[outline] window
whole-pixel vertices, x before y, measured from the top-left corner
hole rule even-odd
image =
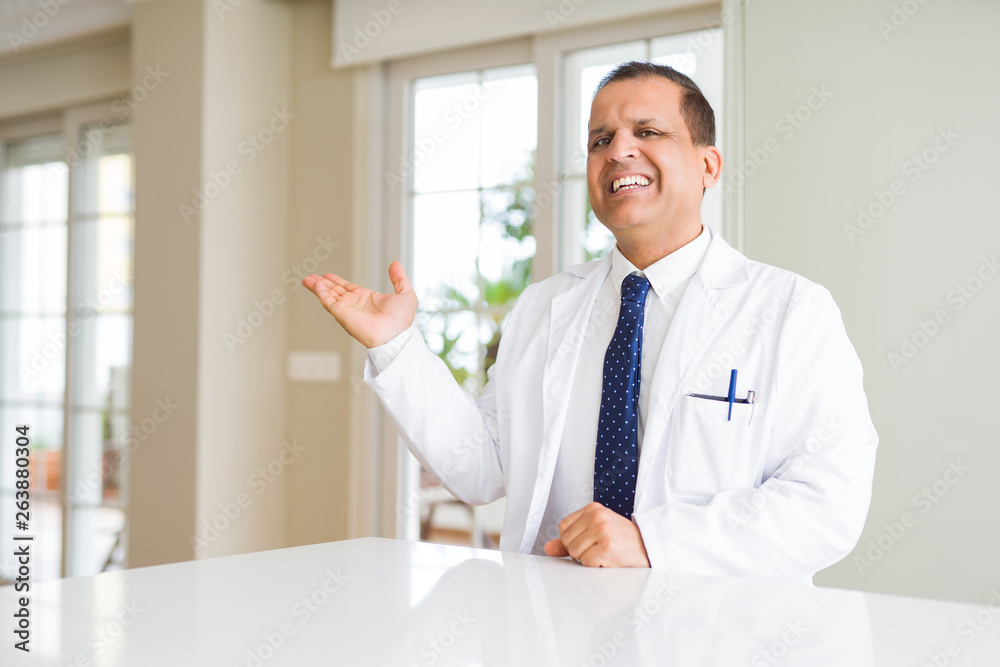
[[[414,169],[413,190],[410,196],[413,230],[413,281],[420,300],[419,327],[430,348],[443,359],[461,386],[477,396],[486,382],[485,374],[495,357],[502,322],[517,297],[530,281],[530,263],[535,248],[531,228],[533,157],[536,140],[536,81],[531,65],[417,79],[414,86],[414,135],[417,144],[444,136],[438,148]]]
[[[14,425],[27,424],[31,426],[31,531],[39,545],[34,579],[91,574],[123,564],[126,496],[124,474],[128,443],[132,316],[131,276],[133,221],[133,169],[128,125],[99,122],[92,111],[72,110],[63,117],[62,130],[38,135],[8,129],[3,132],[0,191],[0,431],[3,456],[0,460],[0,511],[12,513],[12,452]],[[0,558],[0,577],[12,571],[9,553]],[[9,539],[13,526],[0,521],[0,539]]]

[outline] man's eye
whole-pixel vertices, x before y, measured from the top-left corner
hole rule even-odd
[[[640,137],[645,136],[657,136],[659,133],[653,130],[645,129],[647,130],[641,130],[638,134]]]
[[[607,137],[602,137],[595,140],[591,146],[592,149],[607,145],[608,139]]]

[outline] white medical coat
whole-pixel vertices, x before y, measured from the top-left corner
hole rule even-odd
[[[639,528],[652,567],[716,575],[805,578],[847,556],[859,538],[869,508],[877,438],[863,389],[861,364],[847,336],[837,307],[827,289],[797,274],[746,259],[714,232],[701,266],[686,289],[665,338],[653,376],[638,475],[633,518]],[[382,373],[368,360],[364,380],[380,398],[416,458],[459,498],[471,504],[485,504],[507,495],[506,512],[500,540],[501,550],[531,553],[548,498],[565,420],[599,418],[575,413],[568,400],[582,341],[599,290],[611,267],[610,255],[529,286],[518,299],[503,332],[496,361],[480,399],[469,397],[415,331]],[[739,386],[754,390],[756,405],[735,404],[730,422],[727,403],[685,396],[689,393],[727,396],[731,368],[738,368]]]

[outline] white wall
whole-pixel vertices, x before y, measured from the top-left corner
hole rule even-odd
[[[130,565],[145,565],[285,546],[285,463],[278,474],[255,474],[280,458],[286,440],[284,364],[287,312],[270,298],[274,281],[288,266],[290,161],[291,99],[290,89],[291,12],[289,3],[247,0],[231,13],[219,15],[212,3],[201,0],[152,1],[134,6],[133,76],[138,84],[149,65],[169,73],[159,88],[135,109],[134,130],[137,171],[133,407],[137,417],[158,398],[171,396],[180,408],[132,457]],[[192,550],[191,538],[202,539],[200,550]],[[240,320],[253,326],[241,332]]]
[[[995,415],[996,378],[1000,373],[1000,278],[977,283],[984,257],[997,259],[1000,249],[996,188],[1000,133],[996,120],[1000,101],[1000,52],[995,41],[1000,22],[1000,4],[986,0],[939,2],[849,0],[833,5],[787,1],[749,3],[746,16],[746,150],[759,152],[769,137],[779,146],[746,180],[746,253],[753,258],[797,271],[827,286],[840,304],[848,331],[865,367],[865,385],[880,441],[873,502],[865,532],[854,555],[817,577],[820,584],[944,599],[983,601],[1000,581],[1000,445]],[[867,229],[844,230],[858,219],[858,207],[878,209],[878,196],[896,199]],[[925,344],[894,368],[887,354],[900,351],[903,336]],[[967,282],[982,289],[961,307],[952,289]],[[920,323],[933,319],[937,310],[948,320],[924,341]],[[803,108],[815,88],[833,94],[813,110]],[[904,5],[916,14],[896,13],[897,30],[880,31],[880,20],[893,27],[893,7]],[[798,111],[805,120],[798,129],[784,124],[784,115]],[[910,160],[924,151],[934,162],[924,172]],[[969,468],[961,477],[943,472],[958,461]],[[934,500],[913,497],[938,482]],[[998,269],[981,269],[992,278]]]
[[[292,132],[290,227],[288,268],[296,266],[298,271],[334,272],[346,276],[356,276],[359,268],[352,263],[352,194],[358,177],[353,171],[358,122],[354,114],[354,73],[350,70],[334,70],[329,67],[331,8],[330,0],[299,0],[294,4],[292,60],[292,97],[297,116]],[[349,440],[351,425],[358,415],[350,409],[363,388],[351,360],[363,352],[303,286],[282,284],[271,277],[287,293],[288,349],[339,353],[343,379],[337,383],[289,383],[287,387],[287,433],[308,447],[287,474],[286,540],[289,546],[348,538],[349,489],[352,483]],[[361,146],[371,146],[362,137]],[[336,246],[328,250],[322,244]]]
[[[128,561],[131,566],[144,566],[192,559],[193,553],[187,539],[194,534],[197,503],[198,357],[199,268],[200,238],[197,225],[185,226],[178,216],[177,203],[188,198],[201,180],[203,79],[202,12],[198,2],[187,0],[166,6],[161,1],[138,3],[133,29],[132,74],[141,80],[145,67],[159,67],[169,75],[135,110],[131,121],[136,167],[133,366],[132,389],[133,421],[137,423],[151,415],[158,400],[169,400],[178,407],[131,455],[129,470],[130,491]],[[185,34],[185,47],[180,49],[176,34]]]

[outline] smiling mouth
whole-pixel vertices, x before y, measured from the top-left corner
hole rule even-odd
[[[616,179],[612,182],[611,189],[611,193],[616,193],[621,191],[636,190],[646,186],[651,182],[645,176],[637,175],[635,176],[629,176]]]

